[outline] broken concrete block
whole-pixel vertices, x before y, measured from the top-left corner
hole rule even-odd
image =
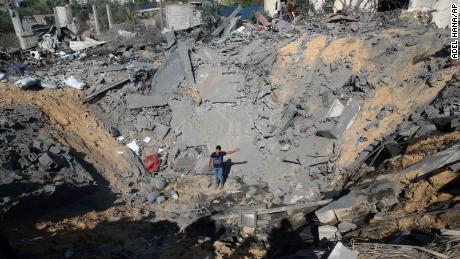
[[[349,249],[346,247],[340,242],[338,242],[328,257],[328,259],[357,259],[359,254],[359,252],[358,251]]]
[[[151,181],[152,184],[154,188],[156,188],[158,190],[163,190],[165,188],[166,184],[166,182],[161,179],[157,177],[158,178],[153,178]]]
[[[392,155],[390,156],[395,156],[400,154],[402,152],[403,146],[395,141],[386,142],[384,146],[386,151],[387,151]]]
[[[194,169],[196,163],[196,159],[192,158],[188,156],[184,156],[179,158],[174,161],[173,166],[175,172],[183,172],[185,173],[190,171]]]
[[[298,112],[296,105],[291,102],[292,103],[289,103],[285,110],[285,111],[279,125],[280,125],[278,133],[281,133],[285,131],[290,125],[295,116]]]
[[[156,107],[160,107],[168,105],[168,101],[165,97],[160,95],[155,95],[151,96],[132,94],[130,94],[126,96],[126,101],[128,108],[133,109],[139,108]]]
[[[185,74],[185,78],[189,86],[190,85],[195,85],[195,78],[193,72],[193,68],[191,63],[190,56],[189,54],[190,50],[188,46],[186,46],[184,42],[179,42],[178,45],[178,49],[179,55]]]
[[[349,231],[353,230],[357,228],[356,224],[348,222],[342,222],[337,226],[340,232],[341,233],[345,233]]]
[[[161,95],[170,93],[174,91],[185,77],[185,70],[180,57],[179,52],[176,47],[170,54],[166,61],[162,63],[162,64],[158,70],[153,76],[152,83],[155,87],[152,87],[149,92],[149,95],[153,95],[157,94]]]
[[[416,179],[419,180],[429,176],[430,173],[439,168],[443,167],[447,165],[456,163],[460,161],[460,145],[456,145],[452,147],[427,157],[421,161],[404,169],[404,170],[400,172],[401,177],[404,177],[406,175],[411,175],[416,171]]]
[[[155,135],[159,137],[162,140],[167,135],[171,128],[162,124],[157,124],[156,126],[155,124],[155,129],[154,131]]]
[[[167,41],[167,46],[168,50],[176,41],[176,38],[174,29],[172,26],[171,29],[163,34]]]
[[[50,170],[55,169],[58,167],[59,163],[59,161],[47,152],[43,153],[38,159],[40,166],[41,167],[46,170]]]
[[[437,129],[435,125],[433,124],[426,124],[422,126],[417,130],[416,137],[418,137],[425,136],[437,131]]]
[[[325,224],[340,221],[342,221],[344,218],[353,213],[353,208],[358,207],[362,204],[367,202],[367,196],[362,194],[356,193],[350,193],[334,201],[326,206],[319,209],[314,212],[320,222]]]
[[[317,131],[318,135],[328,138],[339,139],[348,128],[350,127],[361,108],[357,101],[351,99],[343,111],[341,115],[337,120],[337,121],[333,127],[331,123],[325,124],[321,124]]]
[[[323,240],[324,239],[332,241],[336,241],[341,239],[341,236],[337,228],[338,227],[326,225],[324,226],[319,226],[318,228],[318,232],[319,240]]]
[[[343,112],[345,107],[343,103],[338,99],[336,97],[333,102],[329,110],[326,115],[326,118],[335,117],[339,117]]]
[[[54,145],[50,147],[48,151],[56,155],[59,155],[61,151],[62,150],[58,147]]]

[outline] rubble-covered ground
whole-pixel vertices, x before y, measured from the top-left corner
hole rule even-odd
[[[459,194],[455,187],[458,182],[460,91],[459,66],[449,58],[447,31],[405,12],[367,13],[349,13],[346,19],[334,20],[325,16],[312,17],[294,25],[279,23],[271,29],[239,21],[244,29],[226,28],[221,37],[196,39],[196,32],[169,32],[162,43],[131,44],[118,40],[76,52],[69,49],[54,53],[43,51],[41,61],[16,53],[2,63],[3,82],[0,88],[0,131],[2,166],[0,188],[2,212],[1,231],[5,256],[60,258],[109,258],[241,258],[324,258],[342,243],[360,253],[359,258],[459,257]],[[207,169],[208,157],[216,145],[240,151],[226,157],[224,172],[226,180],[223,190],[211,188],[211,172]],[[147,172],[146,156],[152,155],[159,160],[154,172]]]

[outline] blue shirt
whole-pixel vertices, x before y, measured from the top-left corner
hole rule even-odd
[[[213,161],[213,167],[216,168],[222,168],[223,166],[223,158],[227,153],[224,151],[220,151],[219,154],[216,154],[216,152],[214,152],[211,154],[211,158]]]

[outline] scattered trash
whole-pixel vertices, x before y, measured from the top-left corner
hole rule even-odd
[[[143,139],[144,144],[145,143],[149,143],[151,140],[151,138],[147,136]]]
[[[160,164],[160,161],[159,156],[157,153],[153,153],[144,157],[143,164],[144,168],[150,173],[151,173],[155,172],[158,168]]]
[[[40,86],[40,79],[30,77],[28,78],[24,78],[19,80],[15,82],[16,85],[22,89],[26,89],[35,86]]]
[[[71,75],[70,77],[65,80],[65,84],[70,87],[81,90],[82,89],[85,87],[85,83],[81,81],[75,76]]]
[[[131,149],[135,154],[139,156],[140,148],[137,144],[135,139],[134,141],[133,139],[133,141],[127,144],[127,147]]]
[[[171,195],[172,199],[176,200],[180,199],[179,198],[177,191],[176,192],[173,188],[171,191]]]

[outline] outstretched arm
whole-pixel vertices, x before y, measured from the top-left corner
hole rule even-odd
[[[227,154],[232,154],[240,150],[238,149],[240,148],[237,148],[229,151],[227,151]]]

